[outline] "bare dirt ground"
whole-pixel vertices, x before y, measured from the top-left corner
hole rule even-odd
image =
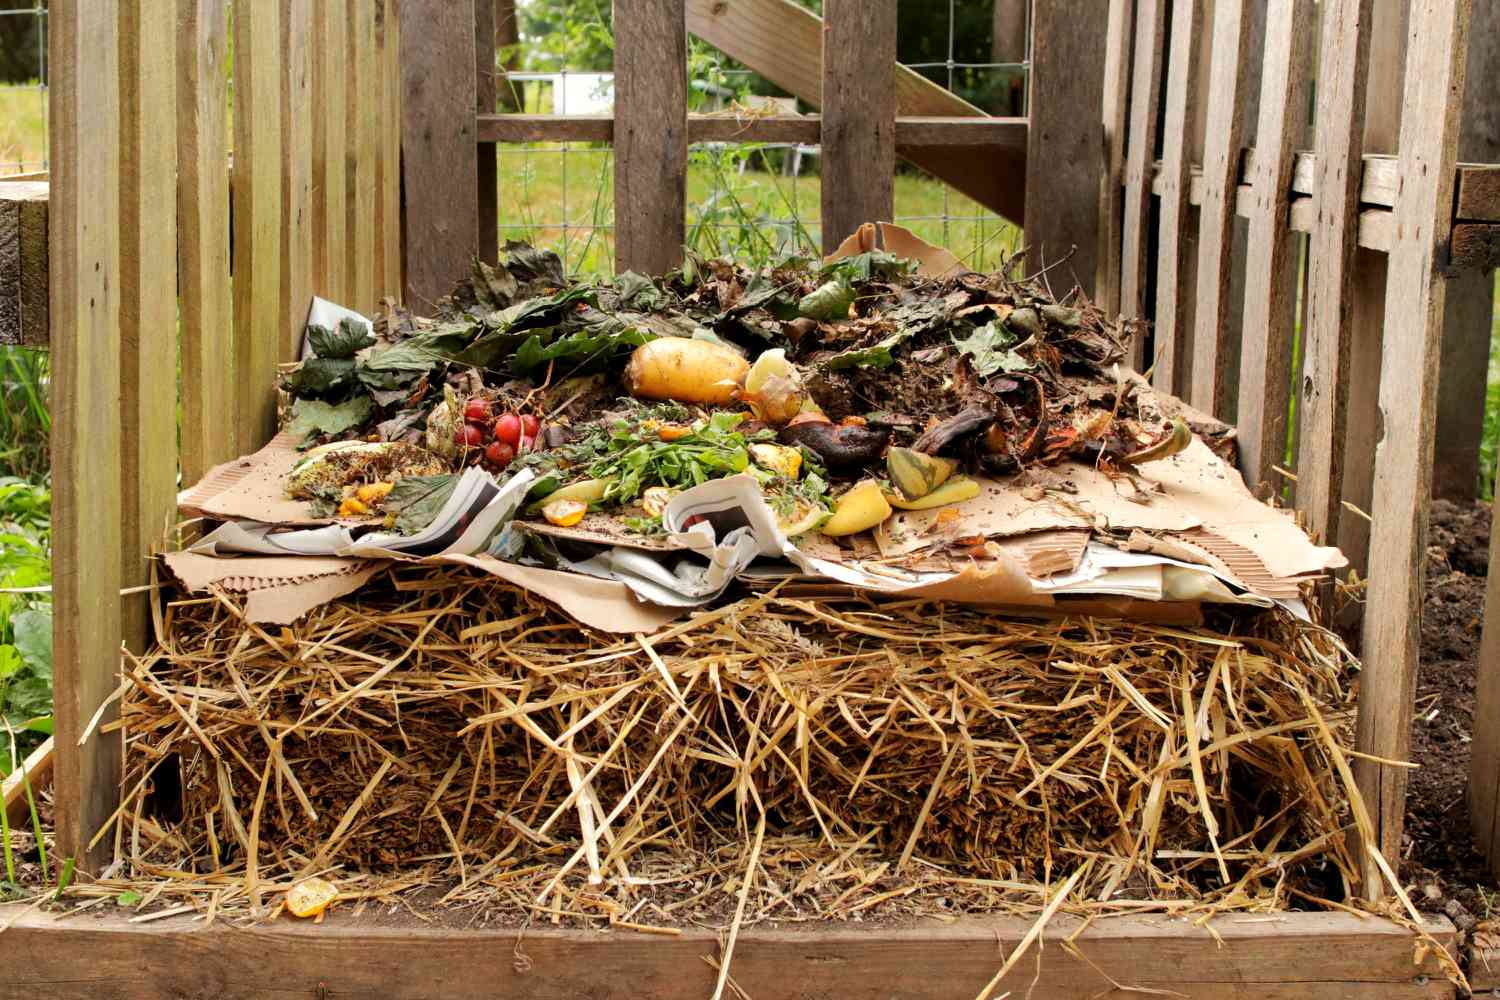
[[[1490,539],[1490,510],[1486,504],[1435,503],[1430,530],[1416,715],[1413,722],[1413,759],[1421,766],[1411,777],[1406,819],[1406,859],[1402,874],[1403,883],[1420,887],[1416,905],[1431,912],[1446,914],[1465,933],[1478,921],[1500,919],[1500,889],[1473,846],[1466,790],[1470,753],[1469,743],[1475,724],[1473,714]]]

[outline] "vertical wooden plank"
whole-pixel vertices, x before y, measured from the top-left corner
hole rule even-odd
[[[1134,17],[1134,0],[1110,0],[1103,80],[1102,113],[1105,164],[1099,194],[1099,254],[1096,268],[1095,299],[1106,315],[1118,315],[1121,306],[1120,295],[1124,162]]]
[[[1245,10],[1245,0],[1216,0],[1212,34],[1207,124],[1203,165],[1203,199],[1200,211],[1200,238],[1193,341],[1192,381],[1187,397],[1194,406],[1210,413],[1221,413],[1230,358],[1226,338],[1235,304],[1233,295],[1236,200],[1241,163],[1249,37],[1252,21]]]
[[[1289,212],[1294,155],[1305,126],[1310,44],[1315,10],[1310,0],[1270,0],[1255,155],[1251,180],[1253,201],[1247,261],[1238,417],[1239,441],[1246,482],[1253,489],[1280,482],[1272,468],[1284,461],[1290,393],[1290,359],[1296,284],[1296,245],[1291,238]]]
[[[400,44],[403,79],[403,170],[406,228],[406,303],[419,312],[431,307],[463,272],[478,249],[476,205],[472,193],[476,191],[473,0],[402,0]]]
[[[1022,64],[1026,61],[1029,33],[1027,29],[1027,0],[993,0],[991,60],[996,63]],[[1024,72],[1018,68],[1008,67],[999,71],[1007,92],[999,107],[993,108],[996,115],[1026,115],[1024,100]]]
[[[1436,452],[1434,462],[1434,496],[1459,501],[1473,500],[1477,488],[1495,294],[1495,271],[1468,270],[1448,278],[1445,330],[1440,366]],[[1496,94],[1495,81],[1500,78],[1500,3],[1475,3],[1471,25],[1466,88],[1458,153],[1461,162],[1500,163],[1500,94]]]
[[[1027,193],[1024,224],[1030,264],[1034,267],[1063,258],[1074,247],[1069,263],[1058,269],[1066,286],[1074,276],[1086,294],[1092,295],[1099,250],[1099,218],[1094,199],[1104,171],[1104,148],[1099,116],[1104,94],[1104,69],[1097,53],[1107,45],[1109,9],[1105,4],[1078,5],[1061,0],[1034,0],[1032,15],[1029,151],[1027,161]]]
[[[1375,453],[1379,424],[1378,395],[1381,367],[1381,332],[1385,325],[1386,254],[1362,248],[1356,253],[1352,274],[1352,324],[1347,422],[1343,449],[1342,500],[1368,513],[1372,507]],[[1374,0],[1365,106],[1364,149],[1366,153],[1395,154],[1401,118],[1403,70],[1407,35],[1406,0]],[[1351,569],[1364,578],[1368,572],[1369,524],[1367,518],[1351,514],[1338,519],[1338,545],[1351,561]]]
[[[1121,243],[1120,313],[1128,317],[1148,318],[1147,273],[1151,257],[1149,242],[1152,171],[1155,155],[1163,62],[1166,0],[1137,0],[1134,36],[1134,64],[1130,96],[1130,113],[1126,155],[1124,207]],[[1143,340],[1136,342],[1128,359],[1136,369],[1143,369],[1146,363]]]
[[[347,22],[342,4],[323,0],[314,5],[313,110],[318,125],[313,131],[313,215],[314,291],[318,295],[343,304],[348,298],[346,243],[346,154],[348,133],[346,111]]]
[[[823,34],[822,237],[826,254],[865,223],[894,218],[894,124],[896,104],[894,65],[896,53],[896,3],[892,0],[862,3],[857,0],[828,0],[824,6],[825,29]]]
[[[312,0],[281,0],[283,65],[281,101],[284,129],[281,156],[284,223],[282,230],[281,269],[281,299],[284,322],[279,360],[288,361],[299,357],[305,321],[313,287],[313,142],[311,61],[313,57],[312,40]]]
[[[1471,821],[1476,846],[1489,861],[1490,869],[1500,879],[1500,727],[1493,722],[1500,718],[1500,533],[1492,531],[1481,650],[1477,662],[1476,693],[1468,791]]]
[[[377,133],[376,247],[377,269],[376,292],[379,299],[399,298],[401,281],[400,182],[399,33],[398,0],[375,0],[377,62],[379,66],[379,117]]]
[[[280,4],[263,0],[233,0],[234,32],[234,78],[233,263],[236,378],[240,386],[238,444],[243,451],[260,447],[275,431],[275,399],[272,382],[284,337],[280,266],[282,213],[281,182],[281,67]]]
[[[1443,321],[1445,288],[1438,271],[1451,228],[1459,116],[1466,61],[1470,0],[1412,0],[1399,161],[1403,181],[1395,203],[1396,235],[1389,259],[1379,412],[1381,421],[1374,476],[1381,486],[1374,498],[1368,598],[1363,633],[1364,664],[1357,731],[1357,748],[1380,759],[1405,760],[1410,744],[1411,715],[1415,690],[1429,498],[1434,448],[1437,372]],[[1407,776],[1404,767],[1382,767],[1362,757],[1355,775],[1376,826],[1377,846],[1394,866],[1399,862]],[[1364,892],[1374,899],[1385,892],[1373,863],[1366,865]]]
[[[617,0],[615,7],[615,174],[616,271],[634,270],[646,273],[662,273],[679,264],[685,235],[687,138],[686,133],[686,18],[683,0]]]
[[[182,406],[180,466],[184,486],[193,484],[212,466],[237,456],[236,428],[238,384],[233,373],[234,358],[230,276],[227,66],[229,27],[226,6],[219,0],[177,0],[179,49],[177,107],[177,187]]]
[[[1313,534],[1325,539],[1337,538],[1344,438],[1349,387],[1349,357],[1352,327],[1352,273],[1357,245],[1366,92],[1373,0],[1327,0],[1323,3],[1315,127],[1317,220],[1309,246],[1308,320],[1304,327],[1303,371],[1299,384],[1299,441],[1295,500]]]
[[[1183,281],[1188,247],[1185,225],[1188,216],[1192,158],[1190,131],[1197,112],[1199,40],[1203,9],[1198,2],[1174,3],[1171,26],[1166,88],[1162,162],[1162,191],[1160,212],[1157,293],[1155,315],[1155,357],[1150,361],[1153,385],[1169,393],[1179,391],[1183,380],[1184,358],[1187,348],[1186,325],[1190,294]]]
[[[122,769],[119,733],[96,733],[81,743],[84,730],[114,688],[120,648],[121,522],[119,258],[119,31],[121,6],[118,0],[52,0],[49,11],[51,198],[49,206],[51,354],[53,581],[57,852],[96,872],[108,851],[85,848],[116,806]],[[101,721],[113,721],[118,711],[106,709]]]
[[[177,273],[176,269],[175,6],[162,0],[124,0],[120,23],[120,79],[121,149],[120,203],[121,443],[121,556],[124,585],[138,586],[149,582],[149,561],[168,524],[174,522],[177,469]],[[144,593],[124,599],[124,638],[131,648],[142,652],[149,641],[149,603]]]
[[[497,102],[496,53],[496,0],[475,0],[476,95],[478,113],[495,114]],[[479,256],[492,264],[498,260],[498,204],[497,143],[479,143],[477,148]]]
[[[373,0],[347,0],[349,65],[346,69],[348,141],[346,152],[346,249],[349,279],[348,306],[369,314],[375,307],[375,189],[377,73],[374,58],[374,25]]]

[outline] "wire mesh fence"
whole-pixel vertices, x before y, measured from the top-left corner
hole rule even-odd
[[[36,0],[0,0],[0,177],[44,172],[49,169],[47,79],[47,8]]]
[[[698,252],[763,261],[787,254],[817,254],[822,246],[820,148],[815,144],[702,143],[692,146],[689,153],[687,241]],[[570,271],[607,273],[613,270],[614,244],[613,152],[608,145],[592,143],[499,144],[500,238],[526,241],[559,251]],[[913,165],[901,163],[895,183],[895,221],[928,240],[950,248],[976,270],[992,269],[1021,246],[1018,227]],[[500,79],[512,91],[508,106],[532,114],[581,114],[606,112],[613,106],[612,75],[598,64],[598,51],[587,52],[594,64],[582,66],[570,42],[576,33],[559,32],[562,43],[532,54],[524,32],[520,45],[520,70]],[[1017,58],[965,59],[960,50],[959,13],[988,12],[999,0],[942,0],[922,3],[923,18],[945,17],[942,58],[923,58],[904,65],[949,91],[1011,93],[1005,111],[1024,108],[1030,54],[1023,42]],[[755,115],[813,110],[768,85],[758,74],[694,38],[689,51],[690,111]]]

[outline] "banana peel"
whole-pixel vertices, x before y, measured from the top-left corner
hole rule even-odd
[[[891,507],[904,510],[926,510],[963,502],[977,497],[981,491],[979,482],[969,477],[960,477],[948,481],[920,498],[908,499],[899,492],[884,493],[884,498]]]

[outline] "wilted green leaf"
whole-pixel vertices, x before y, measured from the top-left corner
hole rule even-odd
[[[375,343],[374,339],[368,332],[367,328],[353,320],[345,318],[341,321],[336,331],[317,325],[309,325],[307,329],[308,338],[311,348],[319,359],[352,359],[356,352]]]
[[[402,534],[412,534],[420,531],[431,523],[451,496],[459,477],[453,474],[441,474],[432,476],[409,476],[396,480],[384,503],[386,511],[396,514],[395,529]]]
[[[140,892],[133,890],[127,890],[117,895],[115,899],[116,904],[121,907],[130,907],[138,905],[144,897]]]
[[[659,309],[665,306],[667,301],[665,294],[647,277],[631,270],[615,277],[613,285],[618,295],[620,308],[647,311]]]
[[[823,266],[820,274],[826,279],[837,278],[849,284],[868,282],[872,280],[890,280],[908,274],[916,268],[914,262],[884,251],[876,250],[854,255],[830,262]]]
[[[285,379],[286,389],[298,396],[324,393],[352,383],[355,371],[355,361],[351,358],[329,358],[315,357],[304,360],[298,368]]]
[[[825,283],[803,297],[798,304],[798,311],[802,316],[821,321],[832,321],[848,318],[848,312],[855,299],[854,289],[837,278]]]
[[[299,399],[293,404],[292,418],[286,429],[304,439],[313,434],[337,434],[359,426],[368,420],[374,409],[373,401],[365,396],[359,396],[335,405],[312,399]]]
[[[954,343],[959,351],[970,356],[976,372],[981,376],[988,376],[1000,372],[1011,372],[1028,370],[1034,366],[1010,348],[1016,343],[1015,337],[1003,328],[992,322],[976,329],[969,337],[961,341],[955,338]]]

